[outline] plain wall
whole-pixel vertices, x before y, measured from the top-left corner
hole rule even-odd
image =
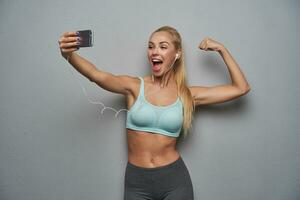
[[[148,39],[151,32],[162,25],[173,25],[182,35],[185,53],[187,76],[189,85],[211,86],[230,83],[230,79],[226,66],[218,53],[201,51],[197,47],[204,37],[208,36],[222,43],[231,53],[239,64],[252,88],[246,96],[222,104],[198,107],[194,117],[193,128],[186,140],[178,142],[178,149],[188,167],[194,186],[195,200],[295,200],[300,199],[300,180],[299,67],[300,2],[296,0],[240,1],[236,0],[220,1],[212,0],[206,1],[142,0],[120,1],[113,0],[99,1],[76,1],[0,0],[0,7],[0,166],[0,200],[94,200],[99,199],[114,200],[123,199],[124,176],[127,159],[126,133],[125,128],[126,112],[121,112],[116,118],[114,112],[107,108],[101,116],[102,106],[90,103],[79,83],[83,84],[90,100],[103,102],[105,106],[121,109],[126,106],[124,97],[104,90],[81,75],[61,57],[58,46],[58,39],[63,32],[87,29],[94,30],[94,47],[80,49],[79,54],[91,61],[100,69],[116,74],[127,74],[133,76],[145,76],[151,72],[146,57]]]

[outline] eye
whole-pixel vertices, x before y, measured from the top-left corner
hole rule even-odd
[[[162,49],[167,49],[167,46],[161,46]]]
[[[154,47],[149,45],[148,48],[148,49],[152,49]]]

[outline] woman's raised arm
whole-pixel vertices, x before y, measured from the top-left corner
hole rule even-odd
[[[221,44],[209,38],[206,38],[200,43],[199,48],[206,51],[208,50],[219,52],[223,59],[228,69],[231,79],[231,83],[229,84],[210,87],[195,86],[189,87],[194,100],[195,105],[203,105],[220,103],[231,100],[246,94],[250,91],[250,87],[243,73],[234,59],[228,50]]]
[[[62,56],[80,73],[86,77],[92,82],[94,82],[102,88],[111,92],[127,95],[132,91],[132,84],[136,78],[125,75],[114,75],[110,73],[99,70],[90,62],[75,52],[79,49],[80,39],[79,35],[75,32],[66,32],[59,38],[59,44]]]

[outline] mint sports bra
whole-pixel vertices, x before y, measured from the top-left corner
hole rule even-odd
[[[147,101],[144,95],[144,81],[142,77],[138,77],[141,81],[140,87],[139,94],[136,100],[130,109],[127,113],[126,126],[129,129],[161,134],[173,137],[179,137],[183,122],[183,107],[181,99],[178,97],[175,103],[165,106],[158,106],[154,105]]]

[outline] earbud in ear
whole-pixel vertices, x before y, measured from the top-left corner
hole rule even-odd
[[[179,54],[177,53],[175,57],[175,61],[176,60],[179,58]]]

